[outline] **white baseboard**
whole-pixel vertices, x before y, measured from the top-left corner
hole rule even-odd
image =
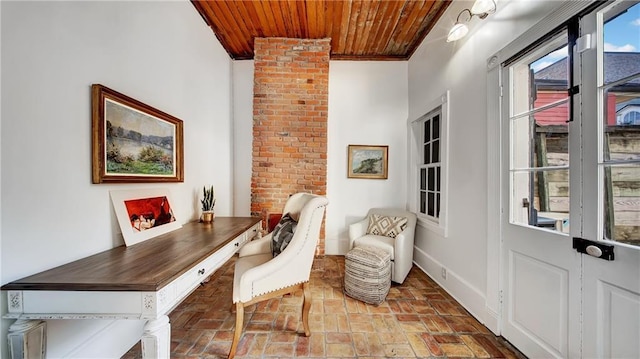
[[[471,285],[461,277],[443,265],[434,258],[419,248],[414,247],[414,264],[429,276],[457,301],[474,317],[496,334],[498,319],[496,313],[487,311],[485,294]],[[442,268],[446,268],[446,279],[441,276]]]
[[[500,319],[501,321],[500,315],[488,307],[485,307],[485,321],[484,325],[495,335],[501,335],[500,326]]]

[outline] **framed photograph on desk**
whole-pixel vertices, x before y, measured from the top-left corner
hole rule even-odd
[[[134,190],[122,190],[110,192],[112,202],[126,246],[130,246],[135,244],[182,227],[176,220],[173,211],[171,195],[167,189],[138,189]]]

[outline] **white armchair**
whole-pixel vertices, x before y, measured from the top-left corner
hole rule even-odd
[[[378,247],[383,249],[390,253],[391,259],[391,280],[398,283],[403,283],[413,264],[413,257],[414,237],[416,222],[416,214],[405,210],[389,208],[372,208],[364,219],[349,226],[349,249],[362,245],[366,245]],[[384,235],[369,233],[370,220],[374,214],[381,216],[392,217],[401,217],[407,219],[406,227],[401,231],[388,235]]]
[[[297,193],[290,197],[284,207],[283,214],[292,214],[294,218],[298,217],[296,228],[290,242],[281,253],[273,258],[271,246],[273,232],[261,238],[248,243],[239,251],[240,258],[236,261],[233,288],[233,300],[236,310],[236,320],[234,337],[228,358],[234,358],[241,335],[244,319],[244,307],[272,298],[302,290],[304,294],[302,310],[302,319],[306,337],[310,335],[308,320],[311,303],[310,291],[308,287],[308,283],[325,209],[328,202],[326,197],[304,193]]]

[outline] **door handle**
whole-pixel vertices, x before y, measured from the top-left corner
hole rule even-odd
[[[603,252],[602,251],[599,247],[592,245],[588,245],[586,248],[586,253],[590,255],[595,257],[599,257],[602,256]]]
[[[594,257],[599,258],[606,260],[613,261],[614,259],[614,246],[605,244],[602,243],[581,238],[573,237],[573,247],[577,252],[587,254]]]

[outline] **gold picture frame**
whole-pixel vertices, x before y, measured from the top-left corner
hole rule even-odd
[[[348,164],[347,177],[350,178],[373,179],[388,179],[388,146],[384,145],[348,145]]]
[[[92,84],[92,182],[96,184],[105,183],[184,182],[183,155],[183,122],[179,119],[125,95],[99,84]]]

